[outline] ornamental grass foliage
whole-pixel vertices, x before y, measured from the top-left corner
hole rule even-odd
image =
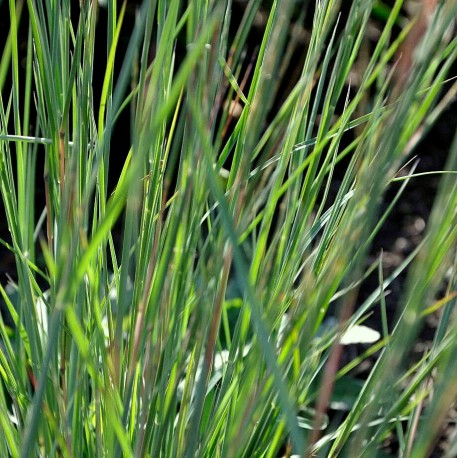
[[[152,0],[133,3],[119,1],[11,0],[0,3],[5,13],[0,65],[0,186],[3,211],[2,253],[13,259],[8,275],[1,278],[0,361],[0,457],[8,457],[341,457],[431,457],[456,396],[456,147],[441,170],[416,171],[415,148],[455,99],[456,5],[451,1],[424,1],[413,12],[409,1],[321,1]],[[373,241],[419,176],[430,175],[440,183],[421,243],[390,272],[383,270],[383,252],[367,263]],[[436,319],[433,335],[419,356],[412,351],[428,319]],[[391,283],[405,277],[395,308],[386,305]],[[368,275],[375,275],[379,285],[362,299],[358,293]],[[387,450],[387,442],[397,445],[395,452]]]

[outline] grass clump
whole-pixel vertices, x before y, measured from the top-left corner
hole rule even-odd
[[[388,10],[375,1],[355,1],[344,16],[339,2],[328,0],[304,10],[293,1],[247,2],[242,19],[233,17],[237,1],[145,1],[139,6],[125,52],[120,44],[126,36],[126,3],[108,0],[103,13],[96,2],[82,1],[76,14],[70,1],[9,1],[10,28],[0,64],[0,186],[9,234],[2,243],[14,256],[17,280],[0,288],[4,303],[0,332],[0,427],[5,438],[0,444],[0,456],[274,457],[289,454],[304,456],[377,456],[388,437],[398,442],[399,456],[429,456],[440,432],[440,425],[456,395],[455,261],[456,209],[455,149],[451,149],[422,244],[385,279],[381,262],[367,266],[369,248],[407,186],[417,179],[411,153],[456,93],[456,84],[445,84],[456,57],[456,40],[451,30],[457,15],[453,2],[431,2],[412,21],[405,16],[401,0]],[[381,312],[380,338],[342,365],[343,341],[376,310]],[[294,30],[307,20],[310,25],[299,75],[287,91],[283,85],[294,55]],[[428,315],[439,316],[433,341],[418,362],[410,353]],[[405,270],[408,276],[397,310],[388,318],[385,296],[392,281]],[[358,301],[358,290],[365,277],[379,269],[379,287],[364,301]],[[383,18],[380,34],[366,58],[369,23],[375,15]],[[107,59],[100,91],[94,83],[94,70],[101,54]],[[261,11],[265,12],[260,42],[250,54],[250,36],[258,30]],[[362,381],[352,371],[370,357],[374,363]],[[21,62],[19,26],[25,23],[27,51]],[[107,36],[97,35],[101,13],[107,20]],[[381,201],[389,188],[398,190],[384,210]],[[112,166],[121,157],[122,166],[115,175]],[[359,82],[349,84],[357,66]],[[43,186],[43,200],[35,194]],[[118,143],[120,129],[126,141]]]

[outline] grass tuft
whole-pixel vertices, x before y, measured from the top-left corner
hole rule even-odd
[[[24,457],[39,456],[176,457],[385,456],[387,441],[396,442],[398,456],[430,457],[456,393],[456,144],[443,170],[421,170],[411,154],[456,96],[456,83],[450,77],[456,57],[456,8],[452,1],[428,2],[411,18],[405,1],[396,0],[391,8],[378,1],[341,2],[325,0],[310,6],[291,0],[269,2],[146,0],[133,10],[129,2],[11,1],[0,7],[9,13],[9,26],[0,55],[0,192],[5,215],[3,251],[15,259],[6,283],[2,277],[0,337],[0,456]],[[390,272],[383,271],[384,253],[373,263],[367,261],[375,240],[415,180],[441,178],[422,242]],[[412,352],[430,316],[437,320],[430,343],[419,358]],[[395,308],[386,304],[390,286],[400,275],[407,277]],[[363,297],[359,292],[375,274],[379,285]]]

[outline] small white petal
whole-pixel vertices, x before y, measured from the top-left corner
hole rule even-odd
[[[343,345],[358,344],[368,344],[373,343],[380,339],[381,336],[379,332],[366,326],[360,325],[356,325],[347,330],[340,339],[340,343]]]

